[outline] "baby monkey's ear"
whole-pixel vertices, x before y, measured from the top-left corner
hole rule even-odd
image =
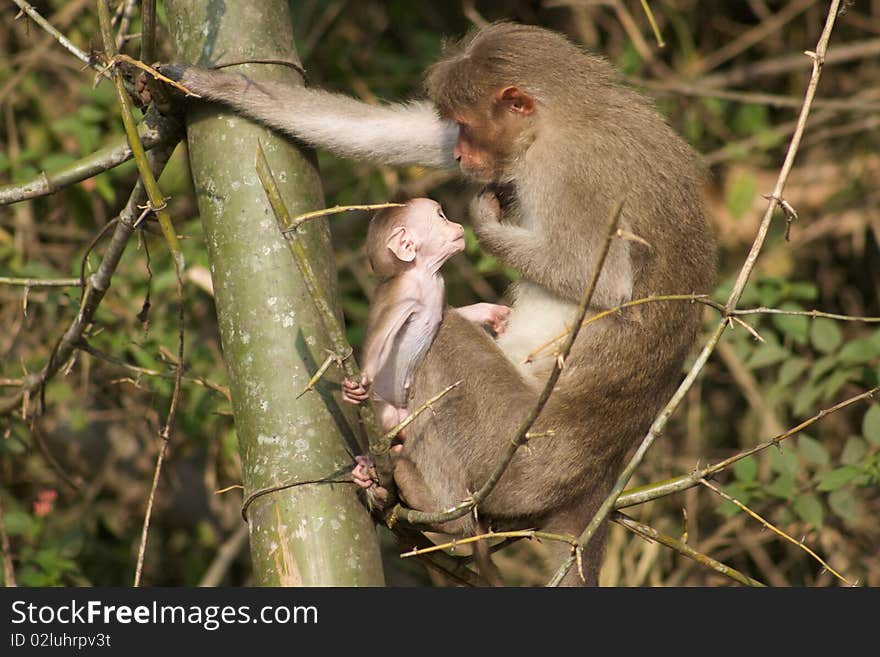
[[[416,251],[416,247],[414,241],[410,235],[408,230],[403,226],[397,226],[391,233],[387,242],[388,249],[402,262],[411,262],[415,259]]]

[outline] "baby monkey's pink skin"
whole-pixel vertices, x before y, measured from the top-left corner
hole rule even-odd
[[[342,398],[349,403],[360,404],[373,397],[382,431],[390,431],[408,417],[408,397],[416,368],[436,335],[444,311],[444,282],[439,270],[449,258],[464,251],[464,227],[447,219],[438,203],[424,197],[410,201],[391,216],[373,218],[367,240],[368,255],[375,270],[382,278],[375,293],[367,324],[362,358],[363,364],[360,383],[345,377],[342,384]],[[470,321],[488,327],[496,336],[505,332],[510,307],[488,303],[478,303],[454,310]],[[359,486],[370,490],[375,484],[371,458],[359,455],[352,476]],[[391,451],[399,452],[406,437],[401,433]],[[387,491],[373,490],[374,494],[387,496]]]

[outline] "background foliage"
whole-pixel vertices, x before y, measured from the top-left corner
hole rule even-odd
[[[708,188],[712,221],[721,246],[717,298],[722,301],[752,239],[778,169],[809,74],[809,60],[800,53],[814,47],[827,7],[817,0],[714,2],[660,0],[650,3],[668,45],[660,50],[636,0],[413,3],[403,0],[291,0],[299,50],[312,84],[364,98],[400,100],[420,95],[421,72],[439,53],[442,35],[460,35],[478,19],[510,18],[552,27],[606,56],[654,99],[673,125],[705,156],[712,173]],[[10,416],[0,420],[0,494],[18,582],[26,585],[129,584],[161,423],[167,411],[177,336],[173,265],[159,235],[146,232],[126,253],[88,341],[96,353],[82,353],[45,389],[45,414],[27,422]],[[854,316],[880,316],[880,155],[880,1],[849,3],[835,28],[818,98],[851,100],[845,109],[816,105],[785,198],[799,212],[788,242],[781,213],[740,306],[820,310]],[[762,341],[741,326],[729,331],[688,400],[637,475],[640,484],[682,474],[761,442],[847,397],[877,385],[880,378],[880,325],[781,315],[744,316]],[[214,494],[241,479],[202,233],[183,151],[179,149],[161,178],[189,266],[185,295],[188,376],[175,432],[159,496],[143,579],[154,585],[194,585],[201,582],[223,544],[240,553],[213,581],[244,585],[251,580],[236,492]],[[743,461],[718,477],[727,492],[812,548],[851,581],[880,586],[880,405],[875,400],[828,416],[795,439]],[[93,75],[5,1],[0,13],[0,184],[25,180],[83,157],[122,134],[111,85],[93,85]],[[132,162],[46,197],[0,208],[0,276],[77,277],[89,242],[123,204],[137,174]],[[673,535],[687,533],[689,544],[771,585],[834,585],[837,581],[804,553],[703,488],[635,508],[635,517]],[[0,286],[0,396],[45,363],[55,341],[78,309],[78,289]],[[398,170],[353,163],[318,153],[328,205],[380,202],[401,195],[429,195],[445,205],[449,217],[463,219],[471,190],[449,176],[415,168]],[[656,544],[647,543],[614,526],[602,578],[607,585],[721,585],[728,581]],[[366,216],[345,214],[331,219],[350,340],[359,345],[373,284],[361,250]],[[468,251],[445,268],[451,304],[498,299],[515,274],[480,252],[470,232]],[[100,45],[93,1],[51,0],[33,4],[75,43],[86,50]],[[548,577],[542,546],[521,542],[496,556],[509,583],[540,584]],[[399,585],[430,582],[417,564],[399,560],[385,533],[388,580]],[[718,89],[773,95],[767,99],[719,97]],[[161,60],[174,60],[163,30],[159,38]],[[134,37],[125,48],[134,57],[140,51]],[[137,11],[129,32],[140,31]]]

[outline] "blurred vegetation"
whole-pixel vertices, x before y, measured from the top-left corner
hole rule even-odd
[[[720,249],[717,298],[724,299],[747,251],[777,174],[809,75],[810,61],[800,53],[814,48],[827,10],[826,2],[758,0],[723,3],[689,0],[650,2],[667,45],[660,50],[637,0],[590,2],[571,0],[414,3],[403,0],[291,0],[298,47],[312,84],[364,98],[398,100],[420,95],[421,71],[438,55],[443,35],[460,35],[479,20],[514,19],[554,28],[607,57],[645,91],[710,164],[709,204]],[[30,585],[129,585],[162,421],[168,409],[177,336],[173,266],[159,235],[146,231],[128,248],[87,339],[94,352],[81,352],[45,389],[43,414],[0,418],[0,496],[18,584]],[[740,306],[814,310],[860,317],[880,317],[880,1],[847,4],[835,27],[817,98],[853,100],[848,109],[815,106],[785,197],[798,213],[788,242],[781,212]],[[880,324],[760,313],[741,317],[753,330],[734,325],[636,479],[642,484],[682,474],[768,439],[842,400],[879,384]],[[143,579],[154,585],[195,585],[201,581],[224,543],[240,545],[239,492],[214,493],[241,480],[203,239],[182,147],[159,180],[182,240],[188,273],[185,295],[188,375],[210,384],[186,383],[154,516]],[[880,586],[880,404],[879,400],[829,415],[795,438],[747,459],[717,477],[727,492],[820,554],[852,582]],[[26,180],[93,152],[123,134],[112,90],[32,23],[3,2],[0,21],[0,184]],[[74,278],[100,261],[101,241],[83,261],[91,241],[121,207],[137,177],[131,162],[48,196],[0,208],[0,277]],[[838,585],[818,563],[706,489],[693,489],[629,510],[638,519],[676,537],[686,531],[690,545],[770,585]],[[0,286],[0,397],[15,391],[27,374],[39,370],[78,309],[78,288]],[[470,188],[446,175],[419,169],[391,170],[318,154],[328,205],[379,202],[401,195],[429,195],[444,204],[450,217],[464,219]],[[729,581],[657,544],[649,544],[614,526],[601,581],[614,585],[727,585]],[[346,214],[331,218],[343,303],[352,343],[359,345],[373,284],[361,250],[366,216]],[[471,233],[468,250],[445,269],[451,304],[498,299],[515,274],[480,252]],[[33,5],[83,50],[101,48],[93,2],[48,0]],[[509,583],[542,584],[549,571],[541,546],[520,542],[496,555]],[[385,532],[388,580],[396,585],[430,582],[418,564],[399,560]],[[235,586],[251,582],[249,559],[243,549],[219,580]],[[137,58],[140,18],[135,11],[124,51]],[[765,100],[721,98],[718,90],[773,95]],[[161,60],[174,60],[163,25],[158,41]],[[28,399],[29,412],[42,400]]]

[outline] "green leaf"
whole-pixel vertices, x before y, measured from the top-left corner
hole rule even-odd
[[[817,300],[819,293],[818,288],[816,284],[808,281],[799,281],[797,282],[792,282],[787,285],[787,297],[795,300],[812,301]]]
[[[12,536],[17,535],[22,535],[28,533],[31,529],[34,523],[34,518],[30,515],[22,511],[13,509],[8,511],[5,515],[6,530],[8,534]]]
[[[824,474],[817,488],[820,491],[833,491],[841,488],[857,477],[862,472],[861,468],[851,465],[847,465],[842,467],[832,470]]]
[[[829,465],[830,459],[827,449],[822,443],[802,433],[797,439],[797,444],[798,450],[806,461],[818,465]]]
[[[848,370],[839,370],[832,373],[825,382],[823,388],[823,398],[827,400],[835,396],[847,381],[858,377],[858,373]]]
[[[850,436],[845,445],[840,458],[841,463],[848,465],[854,465],[860,463],[868,450],[868,446],[865,440],[858,436]]]
[[[853,491],[849,489],[838,489],[829,494],[828,499],[829,506],[837,515],[846,520],[851,521],[857,521],[859,517],[859,506]]]
[[[767,343],[769,344],[762,344],[756,348],[747,363],[747,367],[751,369],[757,369],[778,363],[787,360],[791,355],[789,351],[779,346]]]
[[[864,364],[869,362],[880,355],[880,346],[876,345],[868,340],[853,340],[845,345],[839,353],[838,358],[841,364],[848,365]]]
[[[800,315],[773,315],[772,320],[775,326],[786,335],[799,344],[804,344],[808,340],[810,329],[810,318]],[[785,310],[804,310],[800,305],[793,303],[785,303],[780,307]]]
[[[833,356],[826,356],[816,360],[810,373],[810,381],[816,381],[821,378],[837,365],[837,359]]]
[[[765,487],[765,491],[769,494],[783,499],[790,500],[794,498],[797,493],[794,477],[791,474],[785,473],[779,475],[773,482]]]
[[[818,497],[813,494],[803,494],[798,496],[794,501],[793,506],[795,513],[803,520],[817,529],[821,529],[823,525],[824,515],[824,511],[821,503]]]
[[[729,495],[742,503],[747,505],[753,496],[751,492],[742,484],[735,482],[724,487],[723,490]],[[741,511],[735,504],[725,499],[716,510],[725,517],[730,517]]]
[[[827,354],[834,351],[842,344],[843,338],[843,334],[836,321],[825,318],[817,318],[813,320],[810,332],[810,339],[813,346],[817,351]]]
[[[782,386],[788,386],[799,378],[807,368],[808,363],[804,358],[795,357],[787,360],[783,363],[779,370],[778,383]]]
[[[800,417],[811,414],[815,404],[821,395],[822,391],[822,386],[811,383],[806,383],[798,392],[795,398],[792,410],[794,415]]]
[[[864,416],[862,424],[862,434],[871,444],[880,445],[880,404],[872,404]]]
[[[735,174],[727,187],[726,200],[727,206],[733,217],[738,219],[745,215],[751,208],[757,193],[757,185],[754,176],[746,172]]]
[[[753,482],[756,480],[758,471],[758,465],[756,459],[750,456],[738,461],[733,465],[733,469],[736,479],[742,482]]]
[[[783,447],[771,451],[770,461],[772,470],[780,474],[786,474],[792,477],[796,474],[799,468],[799,460],[797,454],[791,449]]]

